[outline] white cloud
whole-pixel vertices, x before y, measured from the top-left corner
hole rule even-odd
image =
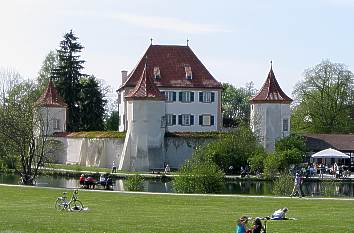
[[[122,21],[147,28],[161,29],[186,33],[203,33],[226,32],[230,32],[230,30],[224,27],[218,25],[208,24],[202,24],[189,22],[181,20],[176,18],[164,17],[149,16],[145,16],[130,14],[117,14],[115,15],[109,16],[114,19]]]

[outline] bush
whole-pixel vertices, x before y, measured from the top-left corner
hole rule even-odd
[[[280,176],[275,180],[273,184],[273,188],[272,192],[276,195],[283,196],[288,196],[292,193],[293,185],[293,177],[288,173],[282,173],[284,174],[280,174]]]
[[[261,147],[257,141],[257,139],[251,131],[249,126],[242,125],[242,126],[227,134],[221,139],[202,146],[195,151],[193,156],[198,160],[209,160],[213,162],[225,173],[240,173],[240,167],[247,165],[248,159],[254,152],[260,150],[260,146]],[[230,170],[229,168],[232,166],[234,169]]]
[[[143,185],[144,178],[142,176],[138,175],[134,175],[129,177],[124,181],[125,186],[125,190],[126,189],[129,191],[143,191],[144,188]]]
[[[248,160],[248,163],[250,167],[250,172],[256,174],[262,173],[264,170],[264,160],[265,160],[267,156],[266,152],[262,149],[258,149],[260,150],[255,151]]]
[[[271,179],[275,178],[278,173],[279,173],[279,169],[281,165],[281,158],[278,158],[275,154],[271,154],[267,156],[264,161],[264,173],[265,177]]]
[[[180,170],[174,180],[174,187],[176,192],[183,193],[221,193],[224,188],[224,174],[219,168],[216,164],[211,161],[196,162],[194,161],[187,161]]]

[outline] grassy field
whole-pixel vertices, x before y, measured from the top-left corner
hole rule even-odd
[[[270,215],[274,210],[285,206],[289,208],[288,217],[293,217],[299,219],[292,221],[268,221],[267,225],[268,231],[273,233],[306,232],[334,232],[339,233],[354,232],[352,228],[354,221],[354,199],[340,200],[333,200],[286,198],[254,198],[234,196],[230,197],[208,196],[164,195],[135,194],[110,192],[84,191],[79,191],[79,198],[90,210],[82,212],[57,212],[54,208],[55,199],[65,190],[29,187],[10,187],[0,185],[0,232],[108,232],[161,233],[169,232],[182,233],[223,232],[230,233],[234,232],[235,219],[243,215],[255,217]]]

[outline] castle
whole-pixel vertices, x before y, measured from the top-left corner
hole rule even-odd
[[[146,171],[153,168],[163,168],[164,162],[168,162],[174,167],[179,167],[191,156],[193,149],[189,149],[184,146],[172,152],[164,140],[166,132],[206,132],[222,130],[221,99],[222,86],[209,72],[193,52],[189,46],[161,45],[150,45],[138,64],[128,76],[128,71],[122,71],[122,84],[117,91],[119,108],[119,131],[126,131],[124,142],[118,142],[117,149],[96,149],[100,151],[110,151],[108,155],[97,155],[102,152],[99,152],[90,160],[94,163],[88,162],[86,153],[90,153],[90,149],[80,150],[71,147],[67,139],[61,139],[65,145],[66,158],[61,159],[61,163],[76,160],[83,165],[90,165],[106,166],[113,161],[117,161],[119,165],[119,170],[129,170]],[[269,74],[262,88],[251,100],[251,128],[259,137],[263,146],[270,151],[274,149],[275,140],[290,134],[290,104],[292,100],[281,90],[271,67]],[[66,106],[56,90],[51,80],[47,89],[37,102],[38,111],[45,120],[48,136],[58,132],[65,132],[66,112]],[[80,156],[75,155],[67,156],[75,150]]]

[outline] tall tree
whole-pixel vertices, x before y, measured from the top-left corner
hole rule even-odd
[[[52,51],[50,51],[45,58],[42,64],[42,66],[38,74],[37,79],[38,84],[40,89],[43,91],[44,91],[48,84],[49,80],[53,74],[54,70],[56,70],[58,67],[58,56],[56,52]]]
[[[104,130],[104,123],[103,116],[104,118],[106,100],[104,98],[103,91],[100,84],[94,76],[88,77],[82,77],[80,80],[80,93],[79,97],[80,115],[81,122],[80,123],[80,130],[87,131],[91,131]]]
[[[350,116],[354,106],[354,77],[352,72],[343,64],[333,63],[328,60],[324,60],[319,64],[314,67],[307,69],[304,74],[305,79],[296,85],[294,92],[297,101],[295,104],[292,116],[292,127],[294,131],[302,132],[325,133],[354,133],[354,121]]]
[[[249,123],[250,115],[250,105],[249,100],[251,96],[255,93],[255,90],[252,82],[246,84],[246,87],[237,88],[232,85],[228,83],[222,83],[223,88],[222,97],[222,107],[223,121],[224,127],[234,127],[238,126],[241,122]]]
[[[78,39],[71,30],[70,32],[64,35],[64,39],[60,43],[60,49],[57,50],[59,60],[58,61],[58,66],[53,72],[53,76],[55,80],[56,87],[68,106],[68,118],[67,131],[78,131],[80,128],[80,108],[79,104],[80,86],[80,78],[87,75],[81,73],[85,61],[80,59],[80,55],[79,54],[84,47],[77,41]]]

